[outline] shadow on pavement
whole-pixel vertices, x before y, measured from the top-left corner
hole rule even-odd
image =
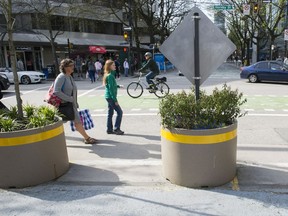
[[[107,158],[128,159],[135,159],[135,160],[152,158],[153,159],[161,159],[160,146],[161,145],[155,144],[136,144],[121,142],[110,140],[106,140],[102,142],[100,139],[100,143],[96,145],[87,145],[83,146],[83,145],[79,146],[71,145],[67,146],[70,148],[79,148],[84,149],[82,148],[90,149],[92,153],[96,154],[97,155],[102,158]],[[149,151],[158,152],[156,153],[150,153]]]
[[[136,137],[141,137],[149,140],[160,141],[161,139],[160,135],[158,136],[148,135],[134,134],[125,134],[125,136]]]

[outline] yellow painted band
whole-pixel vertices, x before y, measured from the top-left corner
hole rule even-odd
[[[17,137],[5,138],[0,138],[0,147],[3,146],[16,146],[29,144],[41,141],[47,140],[56,136],[60,135],[64,130],[63,125],[62,125],[58,127],[57,128],[39,133],[31,135]]]
[[[163,129],[161,129],[161,136],[170,141],[185,144],[216,144],[228,141],[235,138],[237,135],[237,129],[234,130],[229,132],[215,135],[195,136],[191,135],[187,135],[171,133],[170,132]]]

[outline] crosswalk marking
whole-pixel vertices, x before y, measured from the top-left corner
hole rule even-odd
[[[104,109],[94,109],[93,111],[98,112],[102,112],[106,110]]]
[[[157,111],[158,113],[159,109],[157,108],[150,108],[149,111]]]
[[[131,109],[131,111],[141,111],[141,109],[139,108],[135,108]]]

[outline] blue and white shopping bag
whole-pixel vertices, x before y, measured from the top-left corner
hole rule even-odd
[[[85,110],[79,110],[80,119],[85,130],[88,130],[93,128],[94,126],[93,121],[88,109],[83,109]],[[70,124],[71,128],[72,131],[76,131],[75,125],[73,120],[72,122],[71,120]]]

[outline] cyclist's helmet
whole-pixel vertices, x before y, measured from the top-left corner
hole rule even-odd
[[[145,58],[147,56],[151,58],[152,57],[152,53],[150,52],[146,52],[145,54]]]

